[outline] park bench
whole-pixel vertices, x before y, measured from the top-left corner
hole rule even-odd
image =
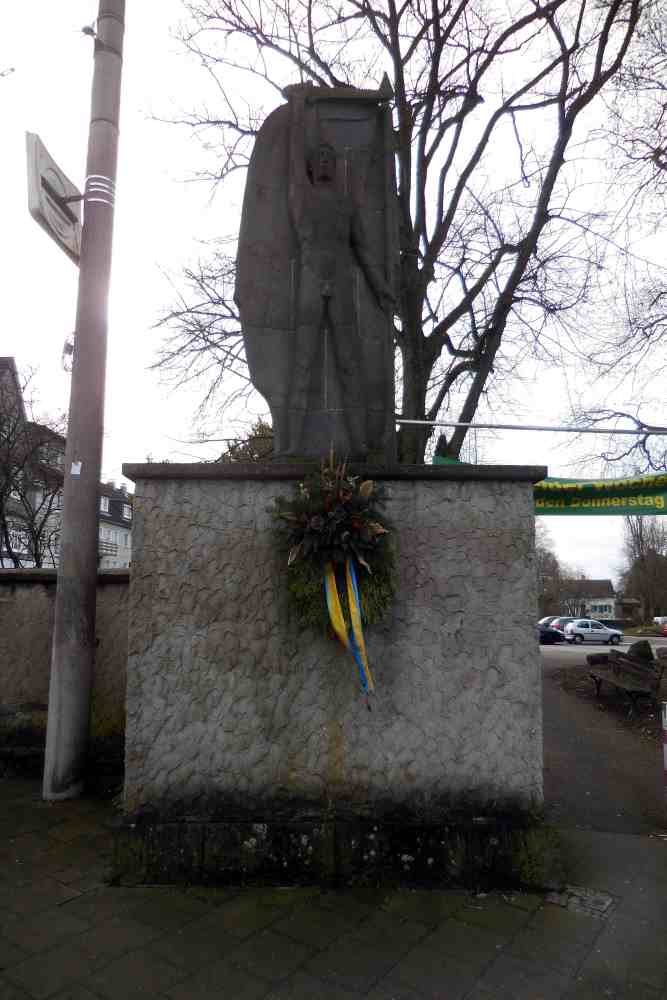
[[[667,648],[659,648],[655,657],[649,642],[641,640],[632,645],[627,653],[614,650],[608,653],[591,654],[586,657],[589,668],[589,674],[595,685],[598,698],[603,681],[621,692],[630,700],[630,715],[634,709],[639,699],[648,697],[657,703],[664,669],[667,662]]]

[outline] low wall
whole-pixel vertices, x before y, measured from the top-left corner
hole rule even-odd
[[[51,648],[57,573],[53,570],[31,570],[0,570],[0,746],[42,745],[44,741],[48,700]],[[95,741],[122,741],[125,723],[125,699],[127,644],[127,611],[129,574],[127,570],[113,570],[98,574],[96,634],[97,642],[92,706],[91,735]]]
[[[301,628],[289,615],[285,559],[279,551],[268,509],[276,495],[286,495],[308,469],[288,467],[150,465],[123,467],[135,483],[132,586],[130,595],[125,805],[130,815],[147,810],[160,817],[300,816],[345,811],[372,817],[399,810],[412,816],[440,817],[446,803],[513,803],[528,808],[542,801],[541,673],[533,622],[537,616],[535,595],[533,482],[544,477],[545,469],[448,466],[364,472],[384,480],[392,497],[386,511],[397,528],[399,586],[389,620],[369,630],[366,641],[378,691],[370,714],[360,696],[352,661],[337,643],[314,630]]]

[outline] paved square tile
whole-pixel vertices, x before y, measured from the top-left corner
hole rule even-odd
[[[27,951],[15,943],[5,937],[0,937],[0,972],[5,969],[17,964],[27,956]]]
[[[95,994],[86,988],[80,985],[75,985],[53,995],[49,1000],[100,1000],[99,994]]]
[[[404,953],[429,933],[428,928],[423,924],[397,916],[386,911],[377,911],[368,919],[357,925],[350,933],[359,940],[363,941],[371,947],[377,944],[395,948],[397,957]]]
[[[535,912],[543,906],[543,896],[533,893],[518,890],[503,894],[503,898],[511,905],[530,912]]]
[[[124,954],[147,945],[163,932],[133,919],[125,914],[88,928],[75,939],[76,946],[88,956],[96,967]]]
[[[655,989],[644,984],[631,981],[620,982],[607,977],[579,975],[575,982],[563,996],[563,1000],[664,1000],[665,992],[661,989]]]
[[[419,947],[424,950],[431,950],[436,954],[440,953],[452,956],[463,963],[469,959],[483,963],[491,960],[511,939],[513,932],[475,926],[462,922],[457,916],[446,921],[428,935]]]
[[[583,975],[608,977],[614,981],[621,982],[627,981],[644,984],[657,989],[667,989],[667,939],[662,935],[650,934],[650,926],[634,919],[618,916],[606,925],[581,969]]]
[[[349,933],[326,949],[315,956],[306,963],[304,970],[317,978],[323,979],[345,989],[362,993],[369,990],[375,983],[395,966],[400,956],[394,947],[377,943],[370,945]]]
[[[316,979],[306,973],[299,971],[290,976],[288,980],[272,989],[264,1000],[360,1000],[367,995],[346,990],[331,983]]]
[[[667,886],[662,886],[658,889],[655,882],[642,879],[635,881],[629,892],[617,901],[614,914],[623,917],[631,917],[646,921],[650,921],[664,925],[667,921]]]
[[[154,897],[145,900],[132,908],[129,912],[134,919],[155,928],[165,931],[173,930],[183,927],[198,918],[209,914],[211,910],[207,904],[196,898],[184,894],[164,892],[157,892]]]
[[[93,815],[91,816],[76,816],[70,819],[67,819],[53,827],[50,831],[50,837],[60,842],[69,843],[77,840],[83,836],[88,836],[94,839],[104,835],[100,828],[100,824],[99,817]],[[110,839],[108,834],[106,840]]]
[[[30,994],[29,994],[4,978],[4,976],[0,976],[0,1000],[31,1000]]]
[[[389,895],[382,907],[389,912],[432,926],[438,925],[451,916],[459,911],[466,902],[467,895],[461,892],[448,892],[409,890],[397,890]]]
[[[217,926],[203,926],[200,920],[181,929],[159,937],[151,942],[149,949],[173,964],[188,971],[196,971],[225,957],[231,951],[239,946],[239,938]]]
[[[105,887],[100,889],[87,892],[68,902],[63,906],[63,911],[70,915],[85,921],[89,924],[100,923],[127,912],[141,904],[146,897],[140,890],[111,887]]]
[[[412,994],[425,1000],[462,1000],[472,988],[477,980],[485,964],[481,960],[477,963],[460,961],[455,957],[420,945],[414,949],[393,968],[388,976],[377,984],[377,988],[386,988],[389,983],[398,985],[411,1000]]]
[[[33,915],[79,897],[78,891],[69,886],[65,886],[52,879],[46,877],[39,881],[33,882],[25,886],[0,886],[0,910],[8,910],[25,916]]]
[[[468,924],[499,931],[504,934],[510,935],[523,926],[532,918],[533,914],[531,910],[527,910],[512,905],[496,894],[492,894],[485,897],[472,897],[454,914],[456,919]]]
[[[518,932],[507,947],[508,952],[524,959],[542,964],[545,968],[562,969],[573,971],[577,969],[585,958],[592,944],[578,939],[573,940],[565,938],[541,928],[533,930],[530,926]]]
[[[317,905],[323,908],[343,915],[351,922],[360,922],[367,919],[373,911],[374,905],[378,895],[375,890],[352,890],[348,891],[334,891],[324,892],[317,898]]]
[[[20,916],[16,914],[5,915],[0,921],[0,931],[4,937],[27,952],[36,953],[47,950],[69,938],[79,935],[89,927],[88,923],[63,911],[62,907],[53,907],[30,917]]]
[[[360,922],[356,913],[352,918],[343,910],[336,908],[322,907],[315,905],[307,905],[296,910],[284,918],[279,920],[273,925],[275,930],[294,940],[321,948],[327,947],[355,927],[359,926]]]
[[[545,905],[533,915],[528,926],[533,930],[543,929],[547,931],[556,933],[564,939],[588,943],[598,936],[606,925],[606,921],[590,915],[574,912],[555,905]]]
[[[224,960],[208,967],[182,983],[165,991],[166,995],[173,1000],[213,1000],[217,998],[223,1000],[264,1000],[267,993],[267,984],[265,980],[258,979],[239,967]]]
[[[565,972],[552,969],[546,969],[540,964],[508,954],[503,954],[486,970],[478,984],[480,994],[487,990],[488,996],[498,1000],[561,1000],[572,978]]]
[[[98,972],[86,978],[81,977],[84,986],[96,993],[110,1000],[131,1000],[135,998],[152,997],[163,992],[183,977],[183,971],[143,948],[124,955],[103,966]]]
[[[31,956],[19,964],[4,972],[6,978],[27,991],[33,997],[40,1000],[75,982],[84,979],[94,964],[85,953],[77,949],[70,941],[35,957]]]
[[[216,908],[209,914],[200,918],[200,925],[204,927],[217,928],[241,939],[276,922],[281,915],[281,911],[273,907],[258,905],[256,898],[251,891],[240,895]]]
[[[391,974],[382,980],[371,991],[365,995],[366,1000],[451,1000],[452,994],[443,992],[442,988],[431,984],[417,990],[399,981]]]
[[[228,958],[233,964],[241,966],[254,975],[273,983],[283,979],[304,963],[313,953],[313,948],[280,935],[269,929],[261,931],[253,935],[231,952]]]
[[[547,905],[535,913],[528,924],[517,933],[508,946],[508,950],[513,954],[555,969],[577,970],[594,942],[608,924],[604,920],[570,911],[553,905]]]

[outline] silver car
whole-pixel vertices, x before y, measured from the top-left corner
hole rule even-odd
[[[590,619],[576,619],[565,625],[564,632],[567,642],[581,643],[587,641],[610,644],[619,644],[623,639],[623,632],[617,629],[607,627],[598,621]]]

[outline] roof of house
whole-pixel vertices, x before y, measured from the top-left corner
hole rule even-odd
[[[32,439],[35,444],[44,444],[50,442],[57,446],[64,452],[66,445],[66,439],[62,434],[46,425],[31,421],[26,421],[26,427]]]
[[[126,503],[133,503],[134,495],[127,490],[117,486],[113,483],[102,483],[99,484],[98,491],[98,495],[108,497],[112,499],[120,500]]]
[[[14,399],[12,404],[18,407],[21,418],[25,421],[26,417],[25,406],[21,386],[15,361],[13,357],[0,357],[0,382],[8,376],[12,384]]]
[[[574,579],[563,581],[563,586],[568,596],[584,598],[600,599],[601,598],[615,598],[615,593],[611,580],[602,580]]]

